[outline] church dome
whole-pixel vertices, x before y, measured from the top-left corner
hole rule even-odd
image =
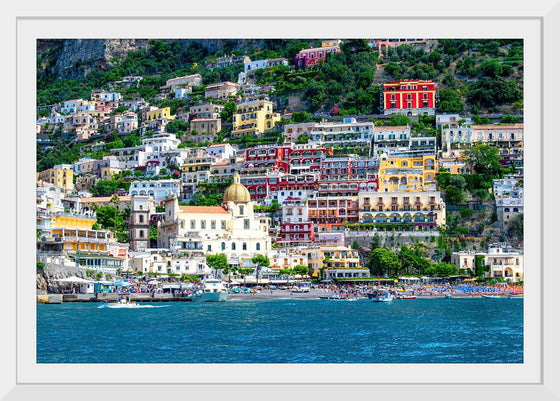
[[[240,183],[240,175],[236,172],[233,177],[234,183],[225,190],[223,201],[226,202],[241,202],[246,203],[251,201],[250,194],[248,190],[245,186]]]

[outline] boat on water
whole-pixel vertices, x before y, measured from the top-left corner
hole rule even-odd
[[[444,299],[453,299],[453,296],[450,294],[445,294]]]
[[[399,295],[398,294],[397,299],[410,300],[415,299],[418,297],[415,295]]]
[[[492,294],[494,295],[485,294],[481,294],[479,295],[483,298],[492,299],[502,299],[507,298],[507,296]]]
[[[130,300],[129,298],[121,298],[115,303],[105,303],[98,307],[99,308],[110,308],[114,309],[127,308],[151,308],[154,306],[152,305],[142,305]]]
[[[382,292],[377,294],[376,294],[371,298],[373,302],[390,302],[394,300],[395,298],[393,295],[388,292]]]
[[[207,278],[204,282],[201,288],[193,292],[191,296],[192,301],[201,302],[218,302],[227,300],[228,293],[226,288],[223,284],[221,280],[211,278]]]

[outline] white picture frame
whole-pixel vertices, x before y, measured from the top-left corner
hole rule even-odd
[[[559,302],[555,295],[553,268],[558,264],[552,253],[558,219],[552,207],[557,191],[552,184],[557,182],[552,165],[559,142],[553,125],[559,85],[553,74],[560,61],[554,39],[559,38],[560,6],[556,0],[540,4],[472,1],[460,8],[442,1],[421,5],[410,0],[382,5],[357,2],[304,4],[292,1],[264,6],[255,1],[232,4],[222,0],[209,4],[153,3],[143,2],[120,3],[103,1],[64,7],[52,4],[27,1],[11,5],[2,18],[9,49],[6,65],[9,75],[5,97],[7,104],[16,106],[8,124],[8,146],[3,147],[4,157],[10,164],[9,187],[3,200],[8,236],[4,235],[4,294],[0,396],[5,400],[131,398],[136,400],[178,397],[245,399],[257,397],[343,399],[360,396],[368,398],[455,399],[558,400],[560,396],[558,363],[560,352],[557,340]],[[447,365],[387,365],[381,366],[299,365],[191,365],[190,370],[180,365],[33,365],[28,355],[34,355],[35,281],[34,256],[34,184],[35,180],[34,109],[34,39],[43,37],[110,38],[139,37],[137,32],[146,32],[145,37],[199,37],[233,38],[238,37],[300,37],[304,38],[363,37],[364,33],[385,32],[387,36],[416,37],[419,29],[424,37],[467,37],[460,34],[472,32],[472,37],[506,37],[504,33],[525,38],[525,69],[526,195],[526,259],[539,266],[535,270],[526,262],[525,330],[532,335],[525,338],[525,363],[520,365]],[[462,376],[468,380],[446,380]]]

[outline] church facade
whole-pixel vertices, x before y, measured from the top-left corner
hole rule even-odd
[[[222,206],[179,206],[177,197],[173,194],[165,200],[165,216],[158,228],[158,248],[169,248],[179,254],[194,257],[209,254],[224,253],[228,258],[229,264],[238,265],[244,260],[249,259],[260,253],[265,254],[272,249],[270,237],[268,233],[268,226],[255,217],[252,202],[247,188],[240,183],[240,176],[235,174],[233,184],[225,190]]]

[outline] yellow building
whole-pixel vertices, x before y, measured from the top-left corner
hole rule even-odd
[[[406,157],[394,156],[390,156],[384,154],[380,157],[379,180],[379,192],[408,192],[431,191],[436,190],[436,176],[440,167],[436,161],[436,155],[410,156]]]
[[[339,246],[321,246],[298,250],[298,252],[307,257],[310,274],[318,271],[323,268],[336,270],[341,269],[361,269],[358,251],[349,247]]]
[[[93,225],[96,221],[95,217],[84,215],[78,215],[66,213],[60,213],[51,216],[50,221],[50,226],[47,230],[48,234],[44,241],[51,243],[58,243],[61,247],[63,251],[78,251],[82,253],[109,253],[108,245],[113,242],[113,235],[110,231],[104,230],[94,230]]]
[[[74,184],[73,179],[74,175],[73,171],[70,166],[62,165],[58,165],[50,169],[37,173],[37,181],[41,181],[52,184],[56,187],[58,187],[69,190],[74,190]]]
[[[146,121],[149,122],[162,119],[164,118],[168,119],[172,119],[175,117],[171,115],[170,107],[166,107],[164,108],[159,108],[155,110],[146,112]]]
[[[430,230],[446,225],[446,207],[439,191],[423,191],[421,192],[403,192],[399,193],[369,192],[360,192],[359,197],[359,223],[373,224],[392,225],[396,227],[409,225],[413,226],[415,230],[424,229]]]
[[[62,214],[58,214],[51,216],[51,220],[50,227],[54,229],[55,228],[82,229],[90,230],[93,228],[93,224],[96,222],[96,218],[91,216],[83,215],[78,215],[66,213]]]
[[[273,128],[281,119],[280,113],[274,113],[272,102],[264,100],[259,100],[242,103],[237,105],[237,110],[233,117],[233,127],[231,133],[232,137],[240,137],[246,135],[252,135],[257,136],[268,130]]]

